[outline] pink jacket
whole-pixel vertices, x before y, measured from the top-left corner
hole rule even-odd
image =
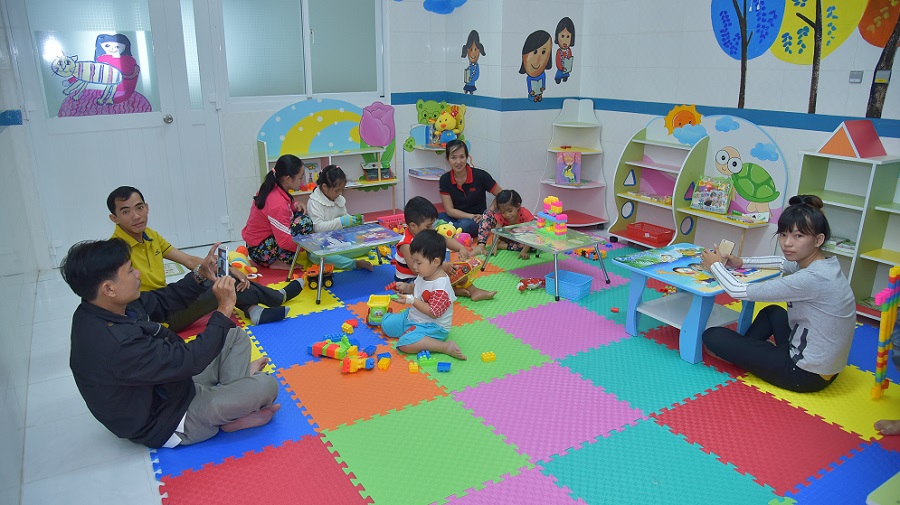
[[[254,202],[251,206],[250,214],[247,223],[242,231],[242,237],[249,247],[257,246],[269,237],[274,236],[279,247],[291,251],[296,251],[297,247],[291,235],[290,228],[293,217],[293,204],[291,196],[278,185],[267,196],[263,209],[258,209]]]

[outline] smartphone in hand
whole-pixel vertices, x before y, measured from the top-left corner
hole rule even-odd
[[[216,273],[217,277],[223,277],[229,275],[229,268],[228,259],[227,255],[228,251],[227,247],[220,245],[216,251],[216,259],[217,271]]]
[[[722,239],[718,246],[718,252],[723,258],[729,256],[733,252],[735,244],[728,240]]]

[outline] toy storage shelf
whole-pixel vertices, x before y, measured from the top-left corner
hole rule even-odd
[[[696,216],[701,218],[720,222],[727,225],[743,229],[748,229],[765,228],[770,224],[762,221],[752,221],[754,222],[743,221],[737,218],[733,218],[726,215],[718,214],[711,212],[686,207],[684,208],[679,208],[678,212],[685,214]]]
[[[693,146],[672,143],[647,138],[647,127],[634,134],[625,147],[617,165],[614,185],[617,214],[617,219],[610,229],[610,236],[646,247],[656,248],[671,244],[676,238],[675,201],[676,188],[686,166],[698,165],[691,173],[702,171],[702,159],[706,151],[705,138]],[[662,242],[637,237],[629,231],[637,222],[672,230],[671,236]]]
[[[381,178],[381,170],[377,170],[379,179],[368,181],[358,178],[364,174],[360,165],[363,154],[374,154],[379,162],[385,149],[381,147],[349,149],[335,151],[301,152],[292,153],[306,162],[316,161],[319,165],[319,169],[330,164],[337,164],[343,168],[348,180],[346,189],[359,190],[363,191],[350,199],[351,210],[361,212],[369,222],[369,216],[377,216],[394,214],[397,210],[396,194],[394,187],[399,183],[397,178]],[[257,139],[257,147],[261,173],[262,177],[273,168],[278,158],[266,157],[266,142]],[[390,192],[390,208],[385,208],[387,203],[380,197],[381,189]],[[295,197],[309,195],[312,191],[298,191],[290,193]],[[344,159],[346,163],[338,163],[338,159]]]
[[[445,167],[446,162],[443,156],[445,149],[441,147],[435,146],[416,144],[411,152],[402,151],[403,186],[402,199],[404,203],[414,196],[423,196],[441,209],[440,203],[439,186],[440,175],[423,175],[411,173],[410,169]]]
[[[595,114],[593,101],[589,99],[565,99],[559,114],[551,126],[551,138],[547,149],[548,153],[545,171],[541,179],[537,208],[544,198],[551,195],[560,198],[568,218],[567,225],[574,227],[596,226],[602,228],[608,221],[606,206],[606,185],[602,168],[602,155],[603,151],[600,141],[601,125]],[[581,153],[581,184],[571,185],[556,182],[556,167],[557,153],[576,152]]]
[[[900,173],[900,157],[886,156],[858,158],[803,150],[797,194],[815,194],[822,198],[834,237],[845,237],[856,244],[855,248],[825,250],[827,254],[837,256],[857,300],[857,313],[878,320],[880,312],[869,307],[869,299],[886,286],[890,266],[900,265],[900,204],[895,199]]]

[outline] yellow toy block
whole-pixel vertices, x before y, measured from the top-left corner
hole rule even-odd
[[[349,334],[353,334],[354,329],[351,325],[346,322],[342,324],[341,328],[342,332],[349,335]]]
[[[411,361],[410,361],[408,365],[409,367],[409,372],[412,373],[417,373],[419,370],[419,366],[417,362]]]
[[[391,360],[388,358],[380,358],[377,363],[377,367],[382,370],[387,370],[390,365]]]
[[[494,361],[496,360],[496,356],[494,352],[483,352],[481,356],[483,362],[489,362]]]

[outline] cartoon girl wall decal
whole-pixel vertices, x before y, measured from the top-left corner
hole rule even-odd
[[[555,42],[559,47],[557,51],[555,60],[557,69],[555,80],[557,84],[568,79],[572,70],[574,58],[571,48],[575,45],[575,30],[573,21],[568,17],[563,17],[559,22],[555,31]]]
[[[540,102],[546,86],[545,70],[552,68],[552,63],[550,59],[550,55],[552,48],[552,37],[547,31],[539,30],[530,34],[526,39],[522,51],[522,64],[519,71],[520,74],[526,74],[526,83],[529,101]]]
[[[117,104],[125,101],[134,93],[140,69],[131,53],[131,43],[127,36],[120,34],[99,34],[96,40],[95,55],[95,61],[109,64],[119,70],[122,75],[122,80],[118,85],[113,97],[113,103]]]
[[[469,34],[466,44],[462,48],[462,52],[461,57],[468,57],[469,65],[465,68],[464,75],[464,93],[473,94],[476,90],[475,83],[480,74],[478,60],[480,56],[486,56],[484,47],[480,41],[479,33],[473,29]]]

